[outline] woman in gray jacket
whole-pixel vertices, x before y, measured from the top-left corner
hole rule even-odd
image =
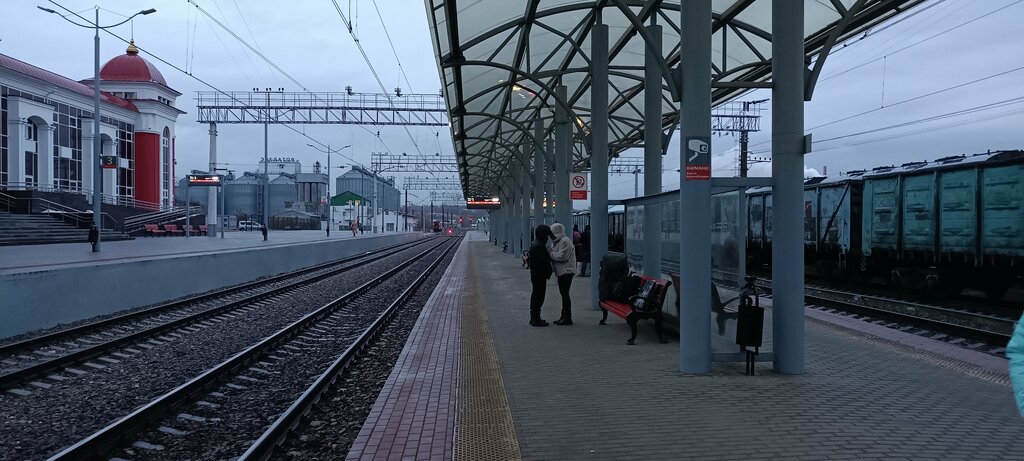
[[[569,292],[577,263],[574,244],[571,237],[566,236],[564,224],[555,223],[550,227],[555,240],[549,252],[554,272],[562,299],[562,306],[561,317],[552,323],[558,325],[572,325],[571,303]]]

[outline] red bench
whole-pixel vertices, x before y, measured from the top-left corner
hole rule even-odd
[[[654,319],[656,331],[661,343],[668,343],[664,335],[662,325],[664,319],[662,308],[668,288],[671,282],[647,276],[641,276],[641,293],[631,294],[626,303],[610,299],[601,300],[599,304],[602,310],[602,318],[599,324],[606,325],[607,316],[609,311],[626,320],[631,330],[631,336],[626,344],[634,345],[637,334],[637,324],[640,319]],[[643,306],[642,310],[633,306]],[[645,287],[651,281],[650,288]]]
[[[208,226],[204,224],[198,226],[198,231],[199,235],[208,235]]]
[[[165,230],[173,235],[182,235],[184,234],[184,230],[178,229],[178,226],[173,224],[165,224],[164,227]]]
[[[164,230],[160,230],[158,224],[144,224],[145,235],[150,236],[163,236],[167,233]]]

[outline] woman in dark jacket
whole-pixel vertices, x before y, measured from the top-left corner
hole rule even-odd
[[[546,225],[541,224],[535,228],[535,238],[529,250],[529,265],[532,288],[530,303],[530,326],[543,327],[549,324],[540,317],[541,307],[545,298],[547,281],[553,272],[549,255],[546,246],[552,235],[550,228]]]

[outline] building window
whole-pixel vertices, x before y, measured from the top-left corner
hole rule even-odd
[[[116,193],[119,197],[134,198],[135,174],[134,129],[133,125],[122,122],[118,122],[119,128],[117,132],[118,139],[117,150],[117,154],[120,160],[119,164],[128,166],[118,168],[118,180]]]
[[[162,134],[161,141],[161,151],[162,173],[161,199],[164,206],[170,206],[170,199],[169,195],[171,179],[170,156],[170,132],[168,127],[165,127]]]
[[[53,183],[56,188],[67,190],[80,190],[82,186],[82,110],[63,104],[57,104],[53,117],[53,137],[52,141],[53,149],[52,153],[53,161]]]

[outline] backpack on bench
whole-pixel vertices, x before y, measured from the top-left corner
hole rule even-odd
[[[661,294],[662,286],[657,283],[653,280],[646,280],[636,295],[631,297],[629,300],[634,312],[641,314],[651,314],[658,311],[657,301]]]

